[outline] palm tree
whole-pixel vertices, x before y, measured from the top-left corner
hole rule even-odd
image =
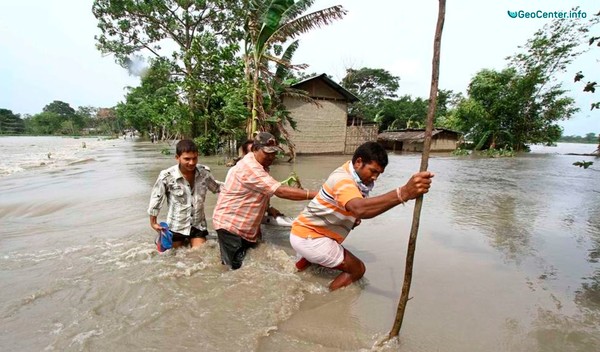
[[[247,122],[247,134],[249,139],[257,128],[266,129],[266,113],[263,105],[265,92],[268,95],[276,91],[271,84],[276,81],[269,69],[269,63],[275,63],[280,68],[290,70],[301,68],[303,65],[295,66],[290,63],[291,55],[297,46],[297,41],[293,42],[286,50],[280,59],[271,53],[278,47],[281,52],[281,45],[312,29],[327,25],[333,21],[342,18],[347,12],[342,6],[338,5],[306,14],[302,14],[314,3],[314,0],[250,0],[248,15],[245,22],[245,74],[251,88],[249,100],[251,104],[251,116]],[[283,124],[276,124],[280,130]],[[284,128],[283,136],[288,135]],[[274,96],[270,95],[272,102]]]

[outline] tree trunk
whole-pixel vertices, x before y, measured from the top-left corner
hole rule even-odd
[[[190,132],[189,130],[190,135],[189,138],[193,138],[199,135],[200,127],[198,122],[195,117],[196,108],[197,108],[195,96],[195,92],[191,86],[192,85],[188,85],[186,92],[188,101],[189,112]],[[191,78],[193,74],[193,68],[187,63],[185,64],[186,76]],[[185,135],[184,131],[181,133]]]
[[[445,16],[445,0],[439,0],[439,9],[434,42],[434,47],[432,65],[432,74],[427,122],[420,171],[426,171],[428,167],[428,162],[433,126],[433,122],[435,114],[437,102],[441,40]],[[389,334],[388,339],[398,336],[403,321],[410,290],[417,237],[423,200],[423,195],[416,199],[411,230],[408,245],[404,281],[401,296],[399,302],[394,324]]]
[[[251,121],[247,137],[250,139],[253,137],[253,133],[257,130],[258,110],[259,98],[258,100],[259,86],[258,64],[259,63],[255,62],[255,71],[253,75],[252,94],[252,100]]]

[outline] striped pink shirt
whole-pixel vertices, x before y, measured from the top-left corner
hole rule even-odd
[[[269,200],[281,184],[267,173],[268,172],[256,159],[252,151],[230,169],[224,184],[221,188],[213,214],[213,225],[215,230],[222,229],[238,235],[251,242],[256,242],[260,224]]]

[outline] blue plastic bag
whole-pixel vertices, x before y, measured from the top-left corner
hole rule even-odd
[[[159,235],[156,241],[157,249],[159,252],[163,252],[167,250],[172,248],[172,233],[169,229],[168,224],[165,222],[160,222],[160,226],[162,227],[162,230]]]

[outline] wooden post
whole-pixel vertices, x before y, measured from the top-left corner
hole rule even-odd
[[[434,41],[434,48],[432,64],[432,73],[427,121],[420,171],[426,171],[428,167],[428,162],[432,136],[433,125],[436,108],[438,88],[441,39],[445,16],[445,0],[439,0],[439,6],[437,23]],[[413,264],[420,218],[420,214],[423,201],[423,196],[419,196],[416,200],[413,214],[413,218],[407,252],[405,271],[403,286],[394,324],[389,334],[388,339],[398,336],[403,320],[406,307],[409,297],[410,287],[412,278]]]

